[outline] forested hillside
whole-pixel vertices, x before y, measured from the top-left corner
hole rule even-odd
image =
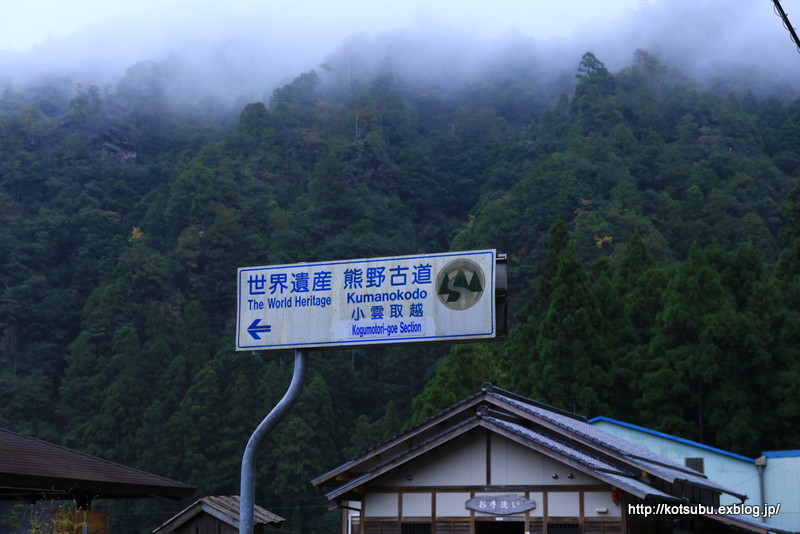
[[[413,76],[390,61],[365,66],[345,48],[324,65],[277,89],[268,102],[245,103],[236,110],[170,99],[170,64],[138,63],[113,87],[82,86],[66,79],[3,90],[0,108],[0,426],[194,485],[201,495],[238,493],[240,459],[250,433],[284,393],[293,369],[291,353],[234,353],[236,269],[241,266],[485,248],[508,254],[513,329],[502,343],[317,352],[311,359],[311,377],[300,402],[259,454],[256,502],[289,519],[288,532],[329,532],[338,523],[309,481],[363,449],[476,390],[486,381],[583,414],[610,416],[753,456],[765,449],[800,446],[800,355],[800,189],[800,100],[743,91],[702,85],[644,51],[632,52],[630,66],[613,73],[589,51],[557,77],[516,49],[486,72]],[[148,532],[177,510],[145,502],[115,509],[115,532]]]

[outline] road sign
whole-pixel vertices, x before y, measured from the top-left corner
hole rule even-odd
[[[488,340],[497,336],[495,290],[496,254],[494,250],[434,254],[239,268],[238,273],[238,300],[236,350],[262,350],[443,341]]]

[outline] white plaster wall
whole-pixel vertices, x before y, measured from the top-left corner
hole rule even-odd
[[[399,512],[398,507],[398,495],[395,493],[370,493],[365,495],[363,508],[367,517],[397,517]]]
[[[432,516],[432,493],[404,493],[402,496],[402,517],[409,517]]]
[[[407,463],[394,472],[388,473],[372,482],[371,485],[392,486],[453,486],[486,485],[486,474],[485,433],[482,429],[442,445],[433,451]]]
[[[543,493],[539,492],[531,492],[528,498],[536,503],[536,508],[528,512],[531,517],[542,517],[544,513],[544,508]]]
[[[491,473],[491,484],[498,485],[560,485],[591,484],[598,483],[597,479],[584,474],[550,458],[531,450],[523,445],[498,435],[493,435],[491,443],[492,458]]]
[[[466,501],[470,499],[470,494],[466,492],[457,492],[453,493],[437,493],[436,498],[436,517],[460,517],[469,516],[469,511],[464,506]]]
[[[580,501],[578,492],[548,492],[548,517],[578,517],[580,514]]]
[[[584,492],[584,517],[621,517],[621,505],[614,503],[611,498],[611,491],[603,492]],[[598,512],[598,509],[603,510],[607,510],[607,513]]]
[[[386,474],[371,482],[370,485],[385,486],[416,486],[525,485],[561,485],[598,484],[599,480],[506,438],[491,434],[491,480],[486,480],[486,448],[485,431],[481,429],[456,439],[402,466],[397,470]]]

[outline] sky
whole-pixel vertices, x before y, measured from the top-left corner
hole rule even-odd
[[[792,93],[800,93],[800,54],[773,9],[773,0],[517,0],[76,0],[0,0],[0,82],[13,79],[18,84],[65,75],[85,85],[112,86],[135,64],[178,58],[198,75],[186,75],[181,83],[197,89],[218,80],[216,92],[235,95],[246,79],[249,98],[259,98],[303,72],[324,66],[343,43],[356,47],[385,46],[392,31],[428,44],[415,51],[423,60],[421,68],[441,68],[446,54],[435,54],[450,47],[459,50],[462,62],[476,63],[482,49],[511,44],[518,35],[535,42],[544,59],[573,73],[583,53],[593,51],[613,73],[630,65],[636,49],[646,50],[661,62],[679,66],[688,74],[708,82],[736,71],[766,92],[790,87]],[[800,0],[780,0],[792,23],[800,25]],[[392,54],[411,57],[415,50],[408,48],[411,41],[397,39]]]
[[[174,38],[190,34],[210,36],[236,28],[255,29],[262,27],[274,32],[304,33],[308,39],[335,42],[358,30],[371,32],[408,28],[421,15],[489,37],[500,36],[511,28],[539,39],[568,36],[588,25],[608,24],[637,8],[644,0],[501,0],[213,0],[81,0],[74,2],[59,0],[4,0],[0,5],[0,50],[29,51],[44,43],[50,38],[67,37],[80,32],[102,32],[114,27],[121,31],[136,31],[138,38],[144,39],[149,31],[155,39],[163,40],[165,28],[175,29]]]

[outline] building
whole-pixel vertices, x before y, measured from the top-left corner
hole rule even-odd
[[[721,496],[727,493],[741,501],[745,496],[716,483],[703,474],[590,425],[586,419],[488,385],[479,392],[312,481],[343,512],[342,534],[625,534],[683,532],[708,533],[784,531],[748,517],[717,513]]]
[[[632,443],[704,474],[721,485],[747,497],[745,502],[751,504],[760,504],[759,478],[754,459],[699,443],[646,428],[605,417],[596,417],[587,421],[592,425]],[[721,495],[721,504],[733,504],[741,501],[732,495]]]
[[[774,512],[763,518],[769,525],[800,533],[800,451],[766,451],[758,458],[751,458],[672,435],[606,417],[596,417],[588,421],[594,426],[679,463],[686,465],[704,473],[719,484],[747,497],[744,503],[759,507],[761,511]],[[733,504],[737,502],[732,495],[722,495],[720,504]]]
[[[240,497],[236,496],[212,496],[201,498],[154,530],[154,534],[238,534],[239,530],[240,506]],[[266,525],[270,525],[278,527],[286,520],[281,517],[259,506],[255,506],[253,516],[253,534],[263,534]]]
[[[763,452],[761,457],[756,460],[757,467],[762,470],[764,485],[764,491],[763,502],[770,506],[780,505],[780,511],[766,521],[771,524],[795,532],[800,532],[800,450],[787,450],[783,451],[771,451]]]

